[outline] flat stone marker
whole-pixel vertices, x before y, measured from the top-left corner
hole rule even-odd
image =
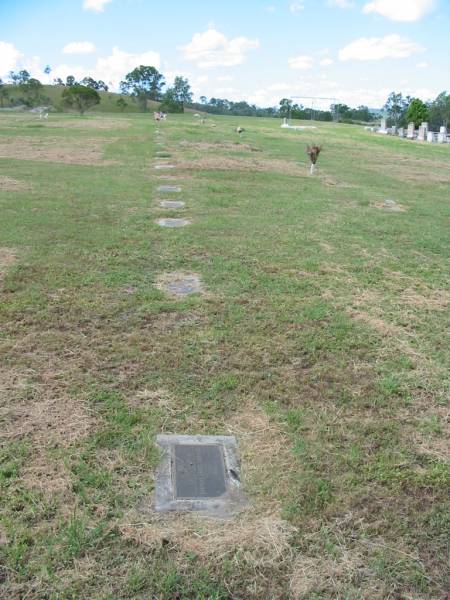
[[[157,512],[180,511],[198,511],[213,517],[224,518],[230,517],[236,512],[247,505],[247,501],[240,489],[239,463],[236,452],[236,439],[232,436],[214,436],[158,435],[156,442],[162,452],[162,458],[157,472],[154,507]]]
[[[160,206],[164,208],[177,209],[183,208],[185,206],[185,202],[181,201],[163,200],[160,201]]]
[[[175,168],[175,165],[169,164],[159,164],[154,166],[154,168],[158,170],[168,169],[172,169]]]
[[[182,187],[170,185],[162,185],[157,188],[158,193],[159,192],[172,193],[179,193],[182,191],[181,188]]]
[[[191,273],[166,273],[160,277],[156,285],[159,289],[174,297],[181,298],[197,293],[201,293],[203,290],[201,280],[198,275]]]
[[[157,224],[163,227],[174,228],[178,228],[186,226],[190,224],[192,222],[187,219],[175,218],[163,218],[155,220]]]

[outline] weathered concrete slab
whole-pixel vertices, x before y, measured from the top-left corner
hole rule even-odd
[[[161,451],[161,461],[157,472],[154,507],[157,512],[182,511],[196,511],[215,518],[229,518],[248,504],[241,490],[240,475],[240,466],[237,456],[236,439],[232,436],[158,435],[156,442]]]
[[[162,291],[177,298],[182,298],[197,293],[201,293],[203,290],[202,282],[198,274],[191,273],[174,272],[176,273],[166,273],[161,275],[158,279],[156,286]]]
[[[173,209],[177,209],[184,208],[185,206],[185,202],[181,201],[165,200],[161,200],[159,205],[163,208]]]
[[[157,188],[158,193],[159,192],[170,193],[179,193],[182,191],[181,187],[172,185],[162,185]]]
[[[157,224],[163,227],[174,228],[178,228],[183,227],[188,225],[192,222],[191,221],[187,219],[177,218],[160,218],[155,221]]]

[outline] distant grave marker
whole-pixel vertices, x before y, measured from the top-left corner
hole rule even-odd
[[[201,280],[197,274],[191,273],[179,273],[168,273],[161,275],[156,284],[157,287],[161,290],[172,296],[182,298],[197,293],[201,293],[203,290]]]
[[[183,208],[185,206],[185,202],[181,201],[164,200],[160,200],[160,205],[162,208],[177,209]]]
[[[171,169],[175,168],[175,165],[171,164],[159,164],[154,166],[154,168],[158,170]]]
[[[186,226],[190,224],[192,222],[187,219],[177,218],[163,218],[155,220],[157,224],[163,227],[172,228],[178,228]]]
[[[157,473],[155,496],[155,510],[159,512],[176,511],[199,511],[211,516],[222,518],[229,517],[248,504],[240,489],[239,464],[236,453],[236,439],[231,436],[214,436],[158,435],[156,441],[162,452],[162,458]]]
[[[159,192],[170,193],[179,193],[182,191],[181,188],[182,187],[170,185],[162,185],[157,188],[158,193]]]

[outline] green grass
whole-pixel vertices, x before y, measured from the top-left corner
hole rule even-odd
[[[165,146],[156,147],[153,122],[149,115],[52,115],[44,124],[29,115],[0,115],[0,147],[22,148],[25,140],[43,148],[56,143],[66,160],[0,157],[0,386],[3,441],[0,456],[2,598],[196,599],[445,598],[448,587],[448,362],[450,148],[377,136],[355,126],[320,124],[316,132],[284,131],[276,120],[215,117],[202,126],[190,115],[172,117],[162,125]],[[241,451],[244,487],[253,509],[226,524],[183,517],[155,517],[150,508],[158,453],[153,442],[158,432],[236,434]],[[158,208],[154,160],[156,148],[170,152],[186,206],[181,213],[193,221],[189,227],[170,231],[156,226],[155,218],[180,214]],[[158,276],[173,271],[198,272],[207,293],[175,301],[154,287]],[[307,176],[305,144],[316,141],[324,146],[315,177]],[[91,148],[94,139],[103,145],[103,160],[78,165],[79,147]],[[387,198],[394,199],[405,212],[391,212],[377,207]],[[238,124],[246,129],[240,144],[234,129]],[[14,188],[1,177],[12,178],[23,185]]]

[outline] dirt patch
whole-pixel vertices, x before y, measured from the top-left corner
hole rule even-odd
[[[46,137],[42,139],[37,139],[33,137],[24,137],[1,138],[0,143],[0,158],[5,158],[68,164],[89,165],[112,165],[117,164],[117,161],[104,159],[103,154],[104,146],[109,143],[115,142],[117,138],[102,139],[104,138],[76,139],[70,140],[63,138],[56,138]]]
[[[24,182],[5,176],[0,176],[0,191],[22,191],[30,189],[29,185]]]
[[[0,247],[0,281],[2,280],[6,273],[8,269],[12,267],[12,265],[16,262],[17,258],[16,259],[16,254],[13,249],[8,248],[4,248]]]
[[[209,155],[198,159],[185,161],[181,161],[177,164],[180,169],[197,170],[211,170],[240,171],[267,172],[274,171],[282,174],[289,175],[307,177],[308,172],[305,166],[296,162],[277,159],[246,159],[221,156],[213,156]]]
[[[436,310],[446,310],[450,305],[450,292],[441,289],[435,290],[429,290],[429,294],[424,295],[412,288],[406,288],[401,295],[400,300],[403,304],[413,307]]]

